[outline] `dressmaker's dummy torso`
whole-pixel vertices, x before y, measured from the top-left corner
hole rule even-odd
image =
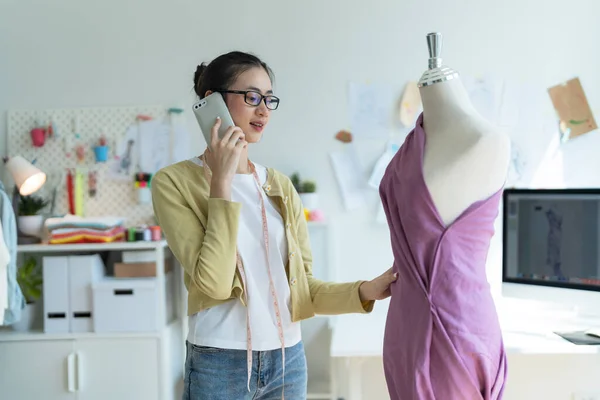
[[[383,344],[383,361],[386,380],[391,400],[466,399],[473,400],[502,400],[507,373],[506,357],[499,320],[486,275],[486,260],[510,159],[510,143],[508,138],[476,112],[456,72],[441,65],[441,60],[431,51],[440,35],[432,34],[427,36],[431,54],[429,68],[419,81],[423,113],[388,166],[380,184],[379,191],[390,232],[390,238],[394,259],[393,270],[398,273],[398,280],[392,285]]]
[[[423,173],[425,182],[442,222],[447,226],[454,221],[474,202],[485,199],[499,190],[505,182],[510,160],[510,141],[509,137],[480,116],[470,101],[468,94],[459,77],[457,76],[452,79],[420,87],[420,91],[423,107],[423,126],[426,137],[426,142],[423,160]]]

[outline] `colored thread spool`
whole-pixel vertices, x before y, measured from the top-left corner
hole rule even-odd
[[[131,227],[131,228],[128,229],[128,241],[133,242],[131,241],[135,241],[135,236],[136,228]]]
[[[151,227],[152,235],[152,240],[155,241],[159,241],[162,239],[161,230],[159,226],[153,226]]]
[[[144,239],[144,230],[140,228],[137,228],[135,232],[135,241],[143,241]]]

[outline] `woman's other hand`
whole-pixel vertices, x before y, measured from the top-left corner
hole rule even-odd
[[[361,302],[376,300],[383,300],[391,295],[390,285],[397,280],[397,273],[394,273],[391,268],[385,272],[372,280],[364,283],[359,287],[359,293]]]

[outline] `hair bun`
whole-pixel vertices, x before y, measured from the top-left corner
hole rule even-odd
[[[207,64],[204,62],[197,66],[194,76],[194,89],[196,93],[200,96],[200,92],[199,94],[198,92],[200,85],[201,78],[203,74],[207,67]]]
[[[197,86],[199,81],[207,66],[204,62],[199,65],[198,65],[194,75],[194,82],[195,86]]]

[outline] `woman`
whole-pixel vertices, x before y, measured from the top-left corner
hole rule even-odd
[[[221,140],[216,136],[221,121],[216,121],[211,134],[212,140],[203,156],[168,166],[157,173],[152,182],[153,203],[156,216],[172,251],[185,270],[185,283],[188,290],[189,332],[187,338],[184,399],[292,399],[305,399],[307,384],[306,363],[300,330],[300,321],[316,314],[366,313],[372,310],[374,301],[389,297],[389,286],[396,278],[390,270],[369,282],[337,283],[324,282],[312,277],[312,259],[305,217],[299,197],[290,180],[283,173],[248,161],[248,145],[259,142],[273,110],[277,109],[280,100],[273,94],[271,69],[255,56],[240,52],[231,52],[218,57],[207,66],[198,66],[194,78],[195,93],[202,98],[216,91],[223,95],[235,125],[229,128]]]

